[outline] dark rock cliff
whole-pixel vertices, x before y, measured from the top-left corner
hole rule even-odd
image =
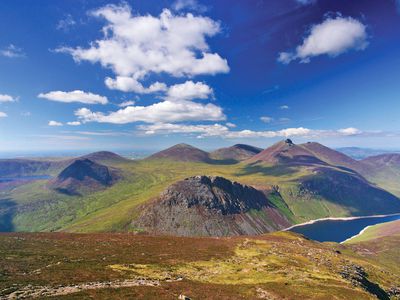
[[[143,229],[150,232],[188,236],[224,236],[250,234],[259,234],[284,228],[290,225],[289,222],[269,200],[267,194],[252,187],[228,180],[222,177],[200,176],[194,176],[178,182],[167,188],[156,200],[145,206],[140,215],[133,223],[134,227]]]

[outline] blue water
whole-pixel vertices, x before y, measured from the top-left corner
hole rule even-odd
[[[40,179],[50,179],[51,177],[47,175],[40,175],[36,176],[30,176],[12,177],[0,177],[0,183],[4,182],[21,181],[42,180]]]
[[[399,215],[378,217],[368,217],[359,219],[349,220],[325,220],[317,221],[312,224],[307,224],[292,228],[290,231],[302,234],[310,239],[322,242],[330,241],[335,242],[342,242],[351,237],[358,234],[362,230],[366,227],[372,225],[383,223],[400,219],[400,213]]]

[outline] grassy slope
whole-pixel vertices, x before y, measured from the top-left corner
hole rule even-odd
[[[99,223],[98,220],[109,220],[114,223],[116,217],[120,219],[119,226],[129,227],[129,221],[133,219],[136,213],[135,208],[139,205],[148,200],[155,197],[169,185],[190,176],[206,174],[222,176],[232,180],[237,180],[242,183],[255,185],[261,188],[270,186],[277,183],[277,178],[273,176],[258,173],[252,174],[244,173],[240,165],[213,165],[201,163],[186,163],[164,160],[155,160],[151,161],[141,161],[134,165],[132,165],[128,171],[133,173],[140,179],[147,177],[151,179],[150,184],[148,179],[143,179],[143,182],[139,184],[135,194],[130,196],[114,205],[104,209],[98,210],[66,228],[68,231],[85,231],[90,230],[99,231],[110,230],[111,224]],[[289,180],[294,177],[287,177],[280,180]],[[291,218],[290,212],[286,211],[289,218]],[[120,212],[124,212],[122,216]]]
[[[381,289],[389,290],[400,276],[400,269],[387,269],[372,257],[365,257],[355,248],[333,243],[319,243],[307,240],[293,233],[282,232],[254,237],[218,238],[194,238],[156,237],[127,234],[82,234],[48,233],[22,234],[24,233],[0,234],[0,282],[0,298],[16,290],[21,290],[29,285],[28,290],[32,290],[34,286],[45,286],[48,291],[60,285],[73,285],[81,283],[111,281],[130,279],[158,280],[161,285],[153,287],[137,287],[110,289],[84,290],[77,293],[57,297],[57,299],[120,299],[129,298],[152,299],[175,299],[182,293],[194,299],[252,299],[256,298],[273,299],[375,299],[373,295],[341,275],[343,269],[354,266],[361,266],[366,272],[370,281]],[[183,280],[175,281],[181,276]]]
[[[312,219],[334,216],[351,216],[350,211],[319,196],[307,194],[300,190],[297,183],[298,179],[312,173],[306,168],[301,168],[282,166],[278,167],[240,164],[230,165],[225,165],[171,161],[165,160],[143,160],[120,163],[108,162],[109,165],[122,169],[125,176],[124,180],[105,190],[88,195],[84,197],[68,196],[56,193],[46,188],[46,181],[40,181],[21,186],[7,193],[0,196],[4,199],[8,199],[14,203],[26,205],[25,209],[19,210],[14,217],[14,231],[54,231],[89,232],[133,230],[130,226],[130,222],[137,214],[137,206],[155,197],[169,185],[177,181],[193,175],[218,175],[260,188],[266,188],[279,184],[280,192],[286,204],[278,196],[273,202],[294,224]]]
[[[126,178],[107,190],[88,195],[84,197],[68,196],[55,193],[46,188],[46,181],[40,181],[18,187],[2,198],[8,198],[19,204],[29,204],[30,208],[37,206],[38,210],[28,210],[18,213],[15,218],[15,229],[25,231],[69,230],[74,231],[109,231],[127,229],[129,222],[135,214],[135,207],[156,196],[169,185],[188,176],[203,174],[212,175],[220,175],[230,179],[235,179],[241,182],[263,187],[295,179],[299,174],[284,175],[277,178],[275,174],[267,175],[265,170],[246,170],[240,165],[214,165],[199,163],[181,163],[173,161],[161,160],[147,161],[143,161],[126,163],[113,166],[122,168]],[[43,220],[49,220],[44,225]]]
[[[360,238],[350,240],[345,244],[372,266],[374,266],[380,269],[380,273],[374,273],[371,277],[372,280],[379,280],[387,274],[394,274],[393,284],[398,286],[396,287],[400,292],[400,252],[399,248],[400,244],[400,220],[372,226],[370,230],[366,230],[365,234],[361,235]],[[392,299],[399,299],[400,295],[399,293],[396,297]]]
[[[372,182],[385,189],[392,193],[398,197],[400,197],[400,187],[399,183],[400,177],[400,168],[398,168],[391,166],[393,167],[388,167],[382,170],[377,170],[374,172],[370,174],[366,174],[366,178]]]
[[[347,242],[348,244],[352,244],[361,242],[365,242],[380,238],[382,238],[387,236],[398,235],[400,238],[400,220],[395,220],[397,221],[388,222],[371,226],[370,226],[363,231],[363,233],[355,237],[348,241]]]

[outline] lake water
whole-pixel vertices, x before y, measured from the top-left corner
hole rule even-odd
[[[44,175],[39,175],[37,176],[30,176],[12,177],[0,177],[0,183],[4,182],[21,181],[41,180],[46,179],[50,179],[51,177],[52,176]]]
[[[328,241],[337,242],[342,242],[349,238],[358,234],[362,230],[366,227],[369,226],[396,220],[400,220],[400,214],[396,215],[388,216],[372,217],[368,217],[356,219],[346,220],[321,220],[311,224],[307,224],[298,226],[290,229],[290,231],[302,234],[310,239],[322,242]]]

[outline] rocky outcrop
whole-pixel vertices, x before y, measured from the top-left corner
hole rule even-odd
[[[343,266],[342,270],[340,274],[343,278],[351,282],[354,287],[359,287],[363,289],[377,298],[381,300],[389,300],[390,298],[388,293],[380,287],[377,283],[373,282],[368,279],[368,275],[364,268],[358,265],[353,264]]]
[[[253,234],[259,234],[284,228],[290,226],[289,222],[269,200],[267,194],[252,187],[228,180],[222,177],[202,176],[194,176],[178,182],[169,187],[154,201],[146,206],[138,218],[133,222],[133,226],[150,232],[186,236],[223,236]],[[269,193],[277,193],[275,190]]]

